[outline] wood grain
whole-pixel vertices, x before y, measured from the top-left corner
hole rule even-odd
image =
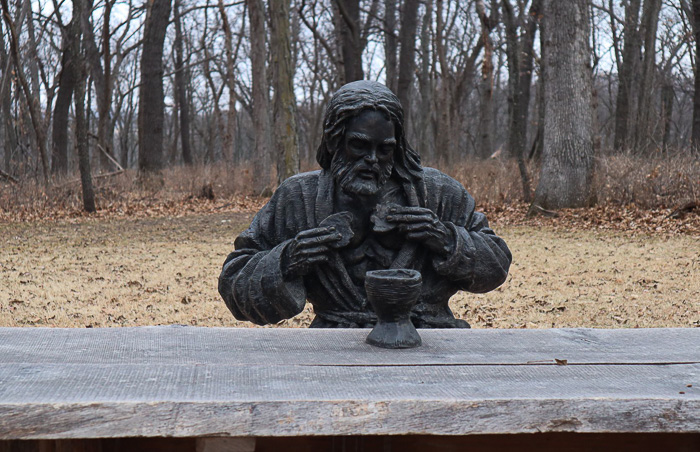
[[[385,350],[367,345],[364,340],[370,330],[223,328],[167,326],[151,327],[77,329],[29,328],[0,328],[0,362],[9,363],[207,364],[212,363],[233,366],[247,366],[257,364],[282,365],[366,365],[513,364],[556,364],[555,359],[567,360],[568,364],[700,362],[700,329],[663,328],[653,329],[624,329],[454,330],[419,330],[424,346],[408,350]]]
[[[382,350],[362,343],[367,330],[310,330],[147,327],[116,329],[0,329],[0,439],[53,439],[138,437],[402,435],[458,435],[551,432],[620,433],[700,432],[700,329],[621,330],[421,330],[426,346],[412,350]]]

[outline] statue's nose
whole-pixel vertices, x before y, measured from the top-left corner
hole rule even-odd
[[[364,157],[367,163],[376,163],[378,162],[377,155],[377,150],[374,146]]]

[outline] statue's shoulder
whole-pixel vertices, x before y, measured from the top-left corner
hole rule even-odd
[[[284,195],[285,197],[299,192],[300,190],[306,193],[310,190],[316,190],[318,185],[319,177],[320,179],[321,170],[311,171],[297,174],[288,178],[282,182],[275,192],[279,196]]]
[[[426,206],[434,209],[451,211],[455,209],[468,217],[474,209],[475,203],[473,198],[462,184],[448,175],[436,169],[432,168],[424,167],[424,181],[426,189]]]
[[[313,182],[317,182],[321,173],[321,169],[312,171],[301,173],[291,176],[284,181],[280,186],[284,186],[286,184],[291,184]]]
[[[459,182],[450,176],[437,169],[429,167],[423,167],[423,175],[427,190],[429,191],[434,190],[456,192],[466,191],[465,187]]]

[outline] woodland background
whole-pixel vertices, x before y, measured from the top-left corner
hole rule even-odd
[[[449,303],[456,316],[478,327],[535,328],[566,327],[700,327],[699,299],[700,97],[697,57],[700,44],[700,0],[74,0],[0,0],[0,326],[88,327],[169,324],[251,326],[232,317],[217,293],[217,276],[237,234],[244,230],[279,182],[295,172],[314,169],[325,104],[343,83],[363,78],[386,82],[405,106],[408,137],[427,165],[438,167],[463,183],[515,256],[505,285],[487,294],[457,294]],[[310,307],[280,326],[306,326],[314,316]]]
[[[405,107],[409,140],[427,163],[454,175],[483,203],[531,202],[553,173],[564,174],[568,186],[551,186],[559,201],[540,195],[536,205],[547,208],[602,204],[634,204],[647,208],[682,208],[699,201],[700,94],[696,61],[700,44],[700,1],[696,0],[386,0],[0,0],[0,209],[6,214],[60,208],[96,210],[155,195],[172,201],[194,196],[268,195],[281,180],[297,172],[315,168],[315,150],[319,142],[325,105],[334,91],[346,82],[364,78],[382,81],[395,91]],[[585,194],[566,198],[565,192]]]

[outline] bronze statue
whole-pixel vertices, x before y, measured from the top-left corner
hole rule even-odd
[[[422,283],[417,301],[410,311],[410,319],[417,328],[469,328],[467,321],[456,319],[448,306],[448,299],[459,290],[481,293],[495,289],[505,281],[511,260],[511,254],[504,241],[489,228],[484,214],[474,211],[474,200],[458,182],[438,170],[421,166],[419,155],[406,141],[402,108],[397,97],[385,85],[369,81],[357,81],[345,85],[334,94],[326,110],[322,142],[317,152],[317,161],[323,169],[298,175],[286,180],[235,242],[235,250],[226,259],[219,280],[219,292],[236,318],[262,325],[293,317],[302,311],[307,300],[313,305],[315,317],[310,327],[325,328],[374,327],[377,317],[367,298],[365,275],[371,270],[406,269],[419,271]]]

